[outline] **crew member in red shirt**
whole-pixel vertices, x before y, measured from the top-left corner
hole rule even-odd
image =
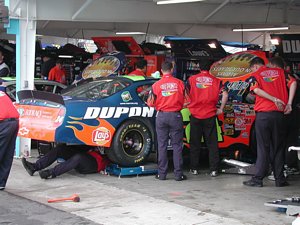
[[[296,95],[297,87],[297,80],[293,77],[291,73],[285,70],[285,74],[286,82],[289,88],[289,97],[288,102],[285,108],[284,125],[285,123],[285,164],[290,168],[298,168],[298,159],[296,151],[288,151],[289,146],[297,146],[298,136],[298,130],[300,125],[300,121],[297,120],[300,115],[297,109]],[[273,68],[280,68],[285,69],[285,63],[282,57],[276,56],[269,60],[268,67]]]
[[[147,68],[147,61],[143,59],[141,60],[139,60],[136,64],[136,69],[127,75],[132,76],[146,76]]]
[[[4,92],[0,91],[0,190],[4,190],[6,185],[7,180],[11,169],[15,148],[15,144],[19,126],[18,117],[19,119],[19,114],[9,97]]]
[[[275,181],[275,185],[278,187],[287,186],[288,184],[283,173],[284,165],[284,111],[289,109],[286,106],[288,102],[288,94],[286,86],[287,86],[285,78],[284,70],[280,68],[269,68],[264,66],[264,62],[261,58],[257,57],[251,60],[250,65],[251,70],[254,72],[252,77],[250,80],[250,91],[253,91],[256,95],[255,108],[256,114],[255,129],[257,141],[257,155],[255,175],[249,180],[242,183],[245,185],[255,187],[263,187],[263,179],[268,173],[270,163],[274,173]]]
[[[62,62],[61,60],[57,60],[56,62],[56,66],[51,69],[49,73],[48,80],[52,80],[63,84],[66,84],[66,78],[65,71],[64,71],[62,66]]]
[[[173,65],[169,62],[164,62],[161,68],[163,75],[160,80],[153,84],[151,93],[147,101],[149,106],[155,107],[158,112],[156,119],[156,130],[158,142],[158,173],[156,178],[160,180],[165,180],[167,175],[168,165],[167,149],[169,136],[170,137],[173,150],[174,175],[176,181],[181,181],[186,179],[186,175],[183,175],[182,169],[183,159],[182,161],[183,138],[183,123],[182,116],[180,112],[184,105],[185,92],[184,83],[180,80],[172,76]]]
[[[219,154],[217,133],[216,124],[216,116],[222,113],[225,105],[228,99],[228,93],[226,88],[222,88],[222,81],[212,75],[208,72],[209,66],[200,72],[200,73],[192,76],[188,79],[187,90],[190,100],[188,107],[191,113],[190,122],[190,128],[191,126],[190,135],[190,172],[195,175],[198,174],[198,167],[202,135],[209,150],[209,155],[210,175],[214,177],[218,175],[219,159]],[[222,98],[220,107],[218,109],[217,107],[219,96],[222,92]]]

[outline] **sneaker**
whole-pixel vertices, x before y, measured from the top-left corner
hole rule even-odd
[[[274,173],[272,172],[268,177],[269,180],[274,181],[275,181]]]
[[[48,178],[52,177],[50,170],[41,170],[40,172],[39,170],[39,175],[41,179],[50,179]]]
[[[177,181],[180,181],[187,180],[187,179],[186,175],[182,175],[179,177],[175,177],[176,182]]]
[[[156,174],[155,177],[156,179],[161,180],[166,180],[166,177],[161,176],[158,174]]]
[[[35,171],[34,163],[32,163],[28,162],[25,158],[22,158],[22,163],[24,167],[30,176],[34,176],[32,175],[34,174],[36,170]]]
[[[249,179],[251,180],[245,181],[243,183],[244,185],[252,187],[263,187],[263,186],[262,182],[256,181],[252,179]]]
[[[1,186],[0,189],[0,191],[4,190],[6,188]]]
[[[199,174],[198,170],[189,169],[191,170],[189,172],[194,175],[198,175]]]
[[[218,172],[216,171],[211,171],[210,175],[211,177],[215,177],[218,176]]]

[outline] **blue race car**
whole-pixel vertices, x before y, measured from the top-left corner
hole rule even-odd
[[[146,103],[152,84],[158,80],[151,78],[147,78],[139,76],[122,76],[118,77],[109,77],[93,79],[86,79],[64,90],[62,96],[53,94],[27,90],[18,92],[20,103],[15,105],[20,113],[20,123],[19,136],[50,142],[65,143],[72,145],[82,145],[97,146],[103,150],[113,162],[123,166],[130,166],[142,164],[149,155],[151,151],[155,151],[155,133],[154,122],[156,113],[154,108],[148,107]]]

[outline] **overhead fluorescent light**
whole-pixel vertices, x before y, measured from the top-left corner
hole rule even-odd
[[[271,44],[275,45],[279,45],[279,40],[277,39],[272,39],[270,40]]]
[[[116,32],[116,35],[140,35],[147,34],[145,32]]]
[[[161,0],[157,1],[158,6],[159,5],[164,4],[170,4],[183,3],[196,2],[203,1],[205,0],[162,0],[160,1]]]
[[[167,48],[171,48],[171,44],[170,43],[166,43],[164,44]]]
[[[210,48],[217,48],[215,43],[210,43],[208,44]]]
[[[73,56],[69,55],[60,55],[57,57],[62,58],[73,58]]]
[[[268,28],[254,28],[238,29],[233,29],[234,32],[239,32],[254,31],[268,31],[283,30],[287,30],[290,28],[288,27],[272,27]]]

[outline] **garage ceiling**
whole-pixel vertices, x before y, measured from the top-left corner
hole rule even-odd
[[[118,31],[139,31],[146,32],[150,35],[171,35],[202,38],[216,38],[223,41],[242,41],[262,44],[265,40],[260,32],[232,32],[233,28],[267,27],[278,26],[288,26],[291,28],[283,33],[294,32],[300,33],[300,0],[243,0],[239,1],[235,0],[205,0],[200,2],[162,5],[157,5],[156,1],[150,0],[40,0],[36,0],[37,8],[37,34],[74,38],[84,38],[88,39],[92,36],[109,36],[114,35]],[[13,16],[17,14],[17,9],[20,4],[26,4],[28,0],[11,0],[11,10],[10,14]]]

